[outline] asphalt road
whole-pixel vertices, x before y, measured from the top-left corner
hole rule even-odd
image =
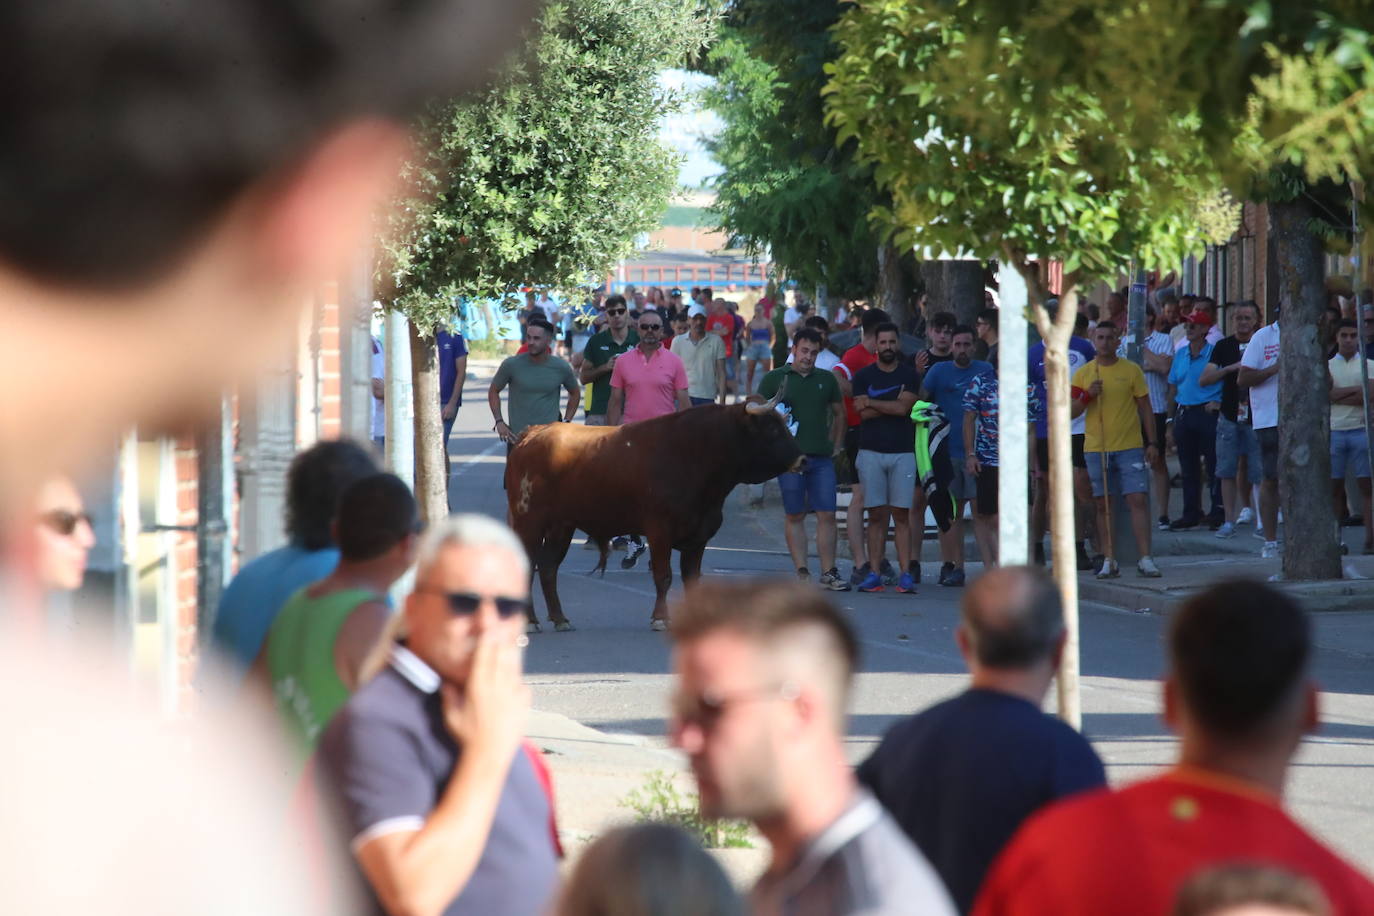
[[[666,700],[671,681],[669,648],[664,636],[647,626],[654,595],[645,557],[634,571],[622,571],[614,552],[604,579],[587,577],[597,554],[574,543],[560,575],[560,595],[575,632],[532,635],[526,663],[537,706],[603,731],[643,736],[652,743],[664,742]],[[1374,868],[1374,612],[1317,614],[1318,649],[1314,671],[1323,689],[1321,731],[1304,742],[1291,773],[1286,800],[1297,817],[1368,872]],[[860,762],[895,719],[960,691],[967,679],[953,640],[961,591],[932,585],[924,585],[918,595],[835,593],[858,631],[864,654],[846,740],[852,761]],[[1084,727],[1117,783],[1146,776],[1175,761],[1178,746],[1159,718],[1165,618],[1085,603],[1081,612]],[[501,479],[505,451],[492,432],[484,395],[490,373],[472,373],[450,445],[455,477],[451,491],[451,508],[505,517]],[[774,484],[763,507],[749,508],[738,491],[727,503],[725,523],[705,554],[704,575],[739,577],[790,574],[782,532],[782,511]],[[926,544],[926,576],[937,568],[935,544]]]

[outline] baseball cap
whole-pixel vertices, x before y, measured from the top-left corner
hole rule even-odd
[[[1196,309],[1184,318],[1185,322],[1197,325],[1210,326],[1214,323],[1212,318],[1207,312]]]
[[[704,317],[707,315],[705,308],[698,304],[690,307],[688,314],[689,318],[699,317],[698,316]]]

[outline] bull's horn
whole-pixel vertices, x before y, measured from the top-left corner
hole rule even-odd
[[[762,414],[774,410],[784,396],[787,380],[784,378],[778,390],[770,400],[762,403],[746,403],[746,409],[748,413]]]

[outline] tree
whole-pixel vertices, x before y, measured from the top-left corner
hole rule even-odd
[[[731,5],[719,40],[704,57],[702,69],[716,78],[703,94],[704,102],[722,119],[723,129],[706,145],[724,170],[714,183],[717,199],[712,211],[735,242],[754,255],[768,248],[777,267],[807,288],[824,287],[830,295],[851,299],[871,297],[878,288],[878,252],[883,240],[865,216],[879,198],[870,169],[854,162],[852,145],[837,147],[833,130],[825,125],[821,95],[825,64],[836,55],[829,31],[840,13],[839,5],[823,0],[742,0]]]
[[[417,152],[401,173],[403,192],[383,225],[375,288],[384,307],[402,310],[411,320],[416,401],[417,491],[426,519],[447,514],[433,338],[437,326],[452,316],[454,299],[506,297],[521,283],[572,291],[632,251],[634,235],[654,228],[676,186],[678,159],[657,137],[662,115],[680,105],[681,99],[661,86],[657,76],[663,67],[683,64],[710,38],[714,19],[692,0],[555,0],[543,8],[524,56],[507,64],[489,88],[474,97],[436,103],[419,122]]]
[[[875,218],[905,246],[1003,260],[1024,275],[1032,298],[1031,313],[1046,344],[1045,360],[1051,457],[1055,575],[1065,599],[1069,643],[1061,676],[1061,714],[1077,726],[1077,582],[1073,559],[1067,351],[1080,285],[1089,277],[1112,274],[1134,258],[1151,263],[1171,263],[1207,241],[1190,214],[1220,183],[1191,127],[1190,112],[1151,111],[1162,139],[1142,149],[1128,140],[1138,113],[1131,103],[1068,81],[1041,81],[1036,62],[1043,49],[1025,41],[1017,29],[991,25],[988,10],[998,5],[967,0],[937,5],[912,4],[904,0],[866,0],[850,9],[835,29],[842,54],[829,69],[828,108],[840,142],[857,142],[859,159],[873,163],[876,181],[891,195],[891,205],[875,207]],[[1059,312],[1053,321],[1043,306],[1047,293],[1036,259],[1057,259],[1065,265]]]

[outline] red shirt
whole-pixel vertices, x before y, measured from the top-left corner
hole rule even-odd
[[[972,916],[1160,916],[1172,911],[1180,885],[1202,867],[1239,862],[1273,865],[1308,877],[1320,885],[1338,916],[1374,913],[1374,883],[1315,840],[1283,811],[1276,800],[1256,787],[1222,775],[1191,768],[1177,768],[1163,776],[1116,791],[1105,789],[1084,794],[1048,808],[1028,820],[996,861],[977,898]]]
[[[706,333],[715,333],[713,329],[719,327],[725,328],[727,332],[722,338],[725,348],[725,352],[727,359],[733,356],[733,348],[736,325],[732,314],[728,312],[719,312],[721,313],[708,315],[706,321]]]
[[[868,350],[861,343],[855,345],[845,352],[840,362],[847,370],[847,376],[851,383],[855,375],[861,370],[877,362],[876,353]],[[853,406],[852,398],[846,397],[844,403],[848,426],[852,428],[858,426],[862,420]]]

